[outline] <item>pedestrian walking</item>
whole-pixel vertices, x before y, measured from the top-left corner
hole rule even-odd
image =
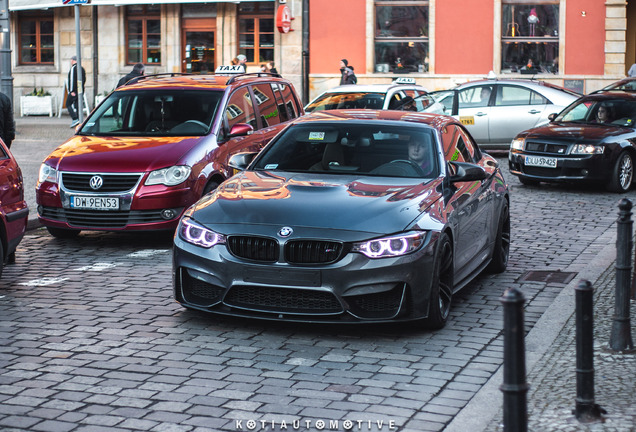
[[[145,67],[143,63],[138,63],[133,66],[133,67],[132,71],[119,80],[117,87],[119,87],[125,84],[133,79],[144,75],[145,71]]]
[[[4,94],[0,92],[0,137],[5,144],[10,148],[11,144],[15,137],[15,124],[13,114],[13,110],[10,98]]]
[[[270,61],[266,63],[266,66],[267,72],[278,74],[278,72],[276,68],[275,69],[275,65],[274,61]]]
[[[636,77],[636,63],[634,63],[630,68],[627,73],[628,77]]]
[[[357,78],[355,75],[353,67],[349,66],[347,58],[340,61],[340,68],[341,76],[340,85],[357,84]]]
[[[78,84],[77,56],[71,56],[71,67],[68,74],[67,82],[68,96],[67,94],[66,107],[72,119],[71,128],[79,124],[78,105],[78,97],[79,93]],[[82,88],[84,88],[86,78],[86,74],[83,66],[81,71],[82,83]]]

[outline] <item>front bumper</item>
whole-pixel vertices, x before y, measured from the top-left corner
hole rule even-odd
[[[541,181],[554,182],[562,182],[579,181],[583,182],[604,181],[611,175],[611,165],[608,158],[604,154],[592,155],[575,155],[569,156],[539,155],[511,150],[509,154],[509,168],[511,173],[520,177]],[[526,163],[526,156],[542,157],[552,159],[556,159],[557,164],[555,168],[547,167],[528,166]]]
[[[234,257],[223,244],[208,249],[200,248],[185,242],[176,235],[173,256],[173,282],[175,299],[185,307],[223,315],[283,321],[331,323],[373,323],[425,319],[428,313],[435,245],[438,234],[429,232],[425,245],[417,252],[397,258],[371,259],[357,253],[348,253],[335,263],[323,265],[302,266],[279,262],[268,264],[260,264]]]

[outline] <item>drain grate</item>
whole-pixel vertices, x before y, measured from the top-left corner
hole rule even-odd
[[[522,276],[520,280],[525,281],[541,282],[550,283],[567,284],[578,274],[575,272],[547,271],[529,271]]]

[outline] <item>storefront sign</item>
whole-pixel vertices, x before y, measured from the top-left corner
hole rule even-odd
[[[289,8],[287,5],[281,4],[278,8],[276,16],[276,25],[280,33],[288,33],[291,29],[291,20],[293,19]]]

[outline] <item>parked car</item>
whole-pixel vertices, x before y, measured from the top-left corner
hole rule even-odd
[[[631,187],[634,176],[634,164],[636,160],[636,94],[631,92],[613,90],[599,92],[581,98],[554,118],[549,125],[528,130],[518,134],[512,142],[509,155],[510,172],[518,177],[523,184],[537,184],[541,182],[575,182],[604,183],[609,190],[617,192],[625,192]]]
[[[553,113],[557,113],[581,96],[570,90],[540,81],[504,79],[488,79],[465,83],[453,89],[430,93],[437,103],[444,105],[444,113],[460,120],[483,149],[507,150],[513,137],[521,131],[548,123],[548,116]],[[437,107],[429,104],[422,111],[429,112],[438,112]]]
[[[624,91],[636,90],[636,77],[629,77],[622,79],[611,84],[603,88],[601,91],[614,90],[626,90]]]
[[[408,112],[368,110],[338,110],[310,114],[294,121],[260,153],[236,153],[229,163],[243,170],[186,211],[174,236],[174,298],[185,307],[218,314],[277,320],[330,323],[424,321],[431,329],[443,327],[449,315],[453,295],[483,270],[501,272],[507,267],[510,239],[509,190],[495,159],[481,152],[463,126],[452,117]]]
[[[421,95],[427,94],[427,89],[416,84],[414,79],[401,78],[390,84],[344,85],[327,90],[306,105],[305,112],[339,109],[400,109],[406,101],[412,100]]]
[[[116,90],[94,110],[74,136],[51,153],[41,165],[36,195],[40,220],[53,236],[75,236],[82,230],[174,230],[184,210],[233,174],[227,162],[231,154],[240,150],[259,150],[291,120],[303,114],[303,108],[291,83],[277,75],[265,74],[217,74],[207,75],[166,74],[155,76],[143,76]]]
[[[27,224],[29,210],[24,195],[23,176],[20,168],[14,157],[0,138],[0,249],[0,277],[5,263],[14,263],[16,250],[25,233]]]

